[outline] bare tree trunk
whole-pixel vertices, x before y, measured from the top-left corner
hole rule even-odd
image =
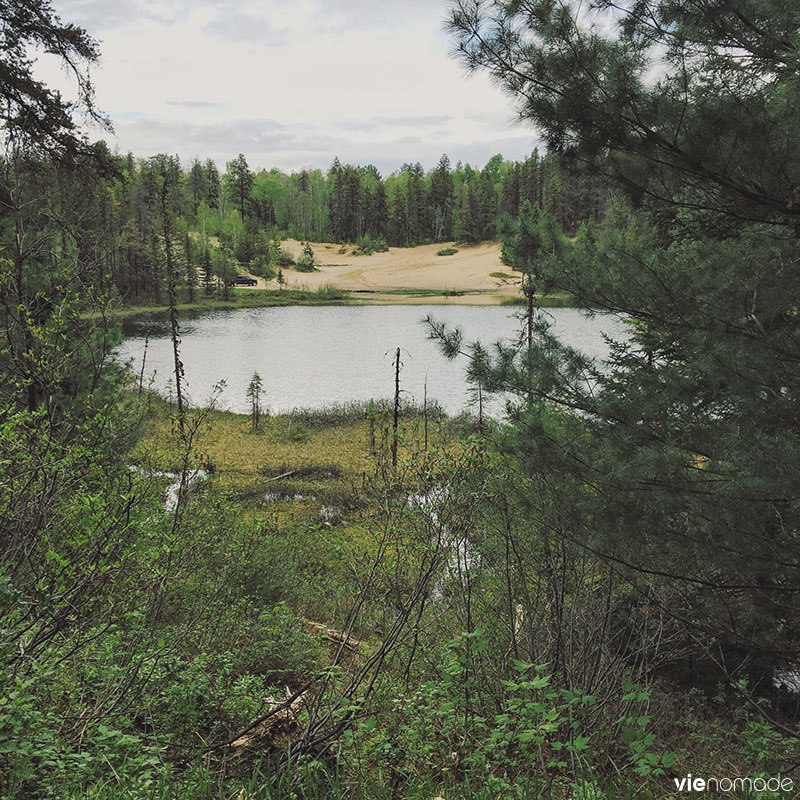
[[[174,370],[176,385],[176,397],[178,412],[178,425],[181,438],[185,438],[184,419],[184,407],[182,386],[184,371],[179,352],[180,340],[179,326],[177,312],[177,295],[171,239],[172,235],[170,216],[168,208],[168,200],[169,180],[168,169],[165,165],[162,175],[163,179],[161,195],[162,218],[168,288],[168,294],[169,312],[174,361]]]
[[[530,271],[527,276],[527,286],[526,290],[527,300],[527,346],[529,351],[531,351],[533,339],[533,324],[534,302],[534,289],[532,273]]]
[[[33,337],[28,316],[28,305],[23,286],[24,270],[23,233],[19,209],[15,207],[14,212],[15,233],[14,246],[14,256],[17,308],[18,319],[23,338],[23,351],[20,359],[26,386],[27,404],[28,410],[32,413],[36,411],[38,404],[34,371],[32,362],[33,352]]]
[[[139,385],[138,390],[138,395],[141,396],[143,389],[143,378],[145,370],[147,353],[149,341],[149,337],[150,329],[148,325],[146,333],[140,377]]]
[[[527,358],[528,362],[527,367],[528,398],[530,402],[533,396],[532,393],[532,379],[531,364],[533,340],[534,297],[535,289],[533,282],[533,273],[531,267],[527,274],[527,287],[526,291],[527,299]]]
[[[424,449],[426,453],[428,449],[428,417],[427,394],[427,376],[424,383],[424,402],[423,407],[424,429]]]
[[[393,435],[391,453],[392,451],[392,466],[394,471],[396,471],[397,463],[398,437],[399,408],[400,404],[400,384],[399,380],[400,368],[400,348],[398,347],[396,351],[395,366],[395,389],[394,404],[393,427]]]

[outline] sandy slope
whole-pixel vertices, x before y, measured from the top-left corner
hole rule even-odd
[[[381,293],[386,291],[415,289],[430,290],[457,290],[471,293],[464,296],[449,299],[455,302],[495,303],[506,297],[516,296],[519,292],[519,282],[500,279],[490,276],[492,272],[511,273],[500,261],[500,246],[496,243],[488,243],[470,247],[459,246],[457,254],[450,256],[436,256],[437,251],[452,245],[444,243],[407,248],[392,248],[386,253],[376,253],[371,256],[352,256],[352,245],[342,254],[340,244],[311,244],[315,257],[321,267],[315,273],[300,273],[290,269],[283,270],[288,287],[306,286],[312,289],[329,284],[348,291]],[[282,245],[298,258],[302,251],[302,243],[288,239]],[[395,294],[394,303],[399,299]]]

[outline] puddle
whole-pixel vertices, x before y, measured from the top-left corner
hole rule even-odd
[[[182,479],[182,473],[162,471],[149,471],[131,464],[128,469],[147,478],[169,478],[172,482],[167,486],[164,504],[164,509],[168,512],[174,512],[177,508]],[[192,486],[207,479],[208,475],[207,470],[199,469],[188,470],[184,487],[184,493],[188,492]]]

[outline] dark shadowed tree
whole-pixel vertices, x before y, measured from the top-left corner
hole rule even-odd
[[[218,209],[219,207],[221,184],[219,172],[215,163],[212,159],[208,159],[205,163],[205,172],[208,184],[207,187],[207,199],[209,207],[213,209]]]
[[[639,0],[619,4],[601,0],[592,14],[579,2],[462,0],[451,4],[450,29],[464,64],[487,72],[515,99],[521,118],[534,124],[567,166],[579,162],[614,180],[637,210],[624,230],[585,225],[573,245],[562,240],[550,255],[537,253],[536,272],[542,287],[572,292],[583,306],[621,314],[627,321],[627,335],[611,346],[609,367],[602,368],[554,339],[541,319],[531,348],[501,351],[494,360],[484,350],[472,366],[484,385],[516,392],[515,431],[508,444],[528,473],[550,487],[552,495],[528,500],[542,511],[546,502],[565,511],[560,517],[543,513],[553,532],[611,560],[632,577],[647,575],[653,602],[667,602],[692,641],[708,641],[735,665],[746,652],[757,666],[768,652],[796,659],[799,649],[800,563],[800,322],[795,301],[800,294],[800,206],[796,201],[800,175],[800,60],[796,46],[800,7],[780,0]],[[555,170],[537,183],[551,216],[563,217],[563,176]],[[527,162],[520,197],[534,204],[535,163]]]
[[[95,121],[107,127],[108,123],[96,109],[88,67],[97,60],[99,52],[95,41],[80,27],[62,23],[47,0],[1,0],[0,5],[0,86],[0,115],[6,146],[15,150],[63,157],[72,155],[83,146],[74,112],[83,112]],[[78,97],[74,103],[67,103],[58,92],[48,88],[32,74],[35,50],[55,54],[75,82]]]
[[[239,154],[238,158],[228,163],[225,177],[227,193],[234,205],[239,210],[243,223],[247,218],[252,200],[252,191],[254,183],[254,177],[243,154]]]

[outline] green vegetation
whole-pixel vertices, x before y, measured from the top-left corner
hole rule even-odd
[[[250,401],[252,426],[254,431],[258,431],[261,417],[263,413],[263,381],[256,371],[253,376],[248,386],[247,393],[249,403]]]
[[[539,308],[562,308],[579,307],[575,297],[568,293],[554,293],[545,295],[535,295],[535,306]],[[528,301],[526,297],[505,298],[502,300],[501,305],[508,306],[528,306]]]
[[[589,177],[567,178],[556,159],[535,153],[523,163],[507,162],[497,155],[480,171],[459,163],[452,170],[446,156],[427,175],[419,164],[405,166],[396,174],[383,178],[374,167],[341,166],[336,160],[326,175],[318,170],[286,175],[275,170],[252,173],[243,154],[229,163],[222,175],[213,161],[194,161],[186,172],[176,156],[157,155],[146,159],[113,155],[101,144],[80,155],[81,179],[67,178],[65,170],[32,152],[26,162],[7,161],[8,180],[22,184],[34,170],[37,196],[52,207],[82,208],[80,241],[95,254],[86,286],[113,299],[117,307],[183,306],[213,300],[227,302],[231,297],[231,281],[244,271],[271,281],[290,267],[305,273],[317,268],[311,241],[356,242],[352,252],[360,256],[388,250],[389,245],[402,246],[459,239],[469,243],[493,238],[509,228],[524,202],[543,203],[573,233],[583,220],[604,218],[607,198]],[[304,242],[303,253],[297,260],[281,242],[291,236]]]
[[[280,245],[280,240],[276,239],[271,241],[270,246],[270,266],[279,270],[284,267],[288,267],[295,266],[295,260],[291,253]]]
[[[389,247],[386,241],[382,236],[375,239],[368,234],[364,234],[356,239],[356,247],[352,250],[353,255],[363,255],[368,256],[378,252],[384,252],[388,251]]]
[[[695,4],[648,0],[622,10],[622,24],[588,30],[575,4],[541,5],[529,17],[520,5],[508,4],[494,14],[478,4],[454,4],[449,24],[466,66],[483,70],[518,98],[523,117],[536,124],[552,147],[618,180],[635,204],[612,204],[603,222],[583,224],[575,237],[566,237],[551,209],[525,201],[504,239],[504,260],[523,272],[528,325],[522,348],[475,349],[470,372],[481,384],[513,393],[514,425],[505,444],[529,480],[528,507],[545,532],[617,566],[619,585],[639,586],[655,606],[668,610],[677,650],[686,647],[700,664],[686,679],[695,685],[723,684],[734,688],[745,677],[751,699],[774,691],[773,680],[800,647],[796,628],[786,624],[797,612],[798,466],[796,345],[800,339],[797,273],[781,265],[798,263],[797,214],[788,187],[799,171],[795,117],[784,112],[797,101],[797,60],[793,45],[800,23],[798,11],[777,2],[741,2],[732,16],[718,2]],[[536,305],[536,292],[570,292],[579,306],[618,314],[627,321],[629,341],[612,345],[608,369],[599,369],[579,353],[558,342]],[[466,349],[458,332],[436,328],[446,352],[454,356]],[[668,53],[656,83],[647,76],[656,52]]]
[[[432,297],[463,296],[473,294],[481,294],[480,290],[436,289],[389,289],[385,290],[373,291],[363,293],[403,297],[419,297],[417,298]],[[357,296],[360,293],[353,293]]]
[[[348,302],[350,294],[331,284],[326,284],[316,289],[302,288],[259,291],[244,289],[231,289],[227,300],[199,297],[194,303],[179,303],[175,306],[180,314],[193,316],[207,311],[294,305],[310,305]],[[95,318],[101,314],[111,319],[119,319],[145,314],[156,314],[166,312],[163,305],[146,304],[120,307],[113,303],[103,308],[102,312],[96,310],[88,313],[89,318]],[[282,283],[276,279],[280,287]]]
[[[312,247],[309,243],[303,243],[303,251],[300,257],[295,264],[295,270],[302,272],[313,272],[316,268],[316,263]]]
[[[676,776],[789,776],[800,759],[797,694],[800,497],[800,297],[798,9],[777,0],[690,3],[656,0],[595,8],[589,21],[577,3],[451,3],[450,32],[467,67],[488,70],[544,135],[550,153],[514,166],[496,156],[479,172],[443,159],[428,175],[416,164],[385,180],[371,167],[253,175],[241,155],[220,175],[212,162],[194,162],[187,174],[174,157],[118,158],[76,136],[73,108],[32,78],[29,47],[57,52],[83,78],[98,49],[82,29],[60,24],[47,4],[25,0],[4,11],[0,121],[7,136],[0,183],[0,792],[11,800],[46,798],[503,798],[563,800],[676,796]],[[405,402],[399,347],[388,380],[396,379],[394,401],[269,415],[271,375],[252,376],[248,417],[189,405],[183,380],[180,321],[188,305],[342,301],[334,286],[313,292],[283,291],[280,245],[285,223],[351,243],[364,233],[389,242],[479,240],[501,228],[504,262],[522,277],[525,328],[519,342],[483,346],[431,319],[431,334],[450,358],[463,358],[478,413],[451,420],[424,394],[421,407]],[[176,405],[151,395],[108,356],[121,335],[112,314],[122,299],[169,313]],[[602,366],[557,340],[549,327],[542,294],[621,316],[629,331]],[[227,282],[243,266],[278,274],[277,292],[236,291]],[[509,413],[503,423],[484,418],[481,403],[486,392],[503,392]],[[567,165],[581,161],[621,189],[598,198],[599,178],[575,177]],[[78,105],[95,117],[89,82],[82,82]],[[570,194],[557,182],[567,174],[587,191]]]

